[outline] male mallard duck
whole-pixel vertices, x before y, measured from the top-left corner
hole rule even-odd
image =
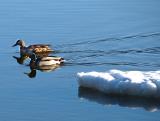
[[[36,69],[47,68],[47,66],[50,67],[50,66],[54,66],[55,67],[57,65],[59,65],[63,63],[64,61],[65,60],[61,57],[52,56],[42,57],[36,58],[36,54],[34,53],[29,57],[31,58],[30,65],[31,70],[32,69]]]
[[[37,55],[37,53],[49,53],[54,51],[49,47],[51,45],[45,44],[37,44],[31,45],[27,47],[26,48],[24,40],[17,40],[17,42],[11,47],[14,47],[18,45],[20,46],[20,53],[23,55],[32,55],[30,54],[34,51]]]

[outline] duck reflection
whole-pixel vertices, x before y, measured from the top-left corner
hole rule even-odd
[[[26,73],[23,74],[25,74],[30,78],[35,78],[36,76],[36,69],[31,70],[29,73],[24,72]]]
[[[78,94],[79,98],[83,98],[88,100],[91,101],[96,102],[103,105],[118,105],[122,107],[137,108],[142,108],[148,111],[153,112],[159,110],[160,110],[160,100],[145,98],[138,97],[126,96],[110,95],[105,94],[101,92],[91,89],[83,87],[79,87],[78,92]]]
[[[17,62],[19,64],[24,64],[24,62],[28,57],[24,55],[19,56],[21,57],[13,56],[14,60],[15,58]]]
[[[25,60],[28,59],[29,59],[29,55],[23,54],[20,53],[20,57],[14,56],[13,55],[14,60],[15,58],[17,62],[19,64],[24,64]],[[48,55],[52,52],[47,52],[43,53],[38,53],[35,55],[39,58],[45,57],[50,56]]]
[[[32,68],[30,65],[30,69],[31,71],[30,72],[26,72],[23,74],[25,74],[30,78],[35,78],[37,73],[37,70],[43,72],[50,72],[55,70],[59,67],[61,66],[59,65],[51,65],[49,66],[43,66],[36,68]]]
[[[30,57],[31,59],[29,64],[30,68],[31,71],[28,73],[24,73],[28,75],[28,77],[32,78],[36,77],[36,71],[39,70],[43,72],[48,72],[53,71],[59,67],[62,66],[62,65],[64,61],[64,59],[60,57],[52,56],[44,56],[46,57],[40,56],[42,57],[38,56],[37,58],[37,55],[33,53]]]

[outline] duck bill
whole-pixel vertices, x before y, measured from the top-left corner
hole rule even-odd
[[[14,47],[18,45],[17,43],[13,45],[11,46]]]

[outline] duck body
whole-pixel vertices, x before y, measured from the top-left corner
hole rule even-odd
[[[63,58],[54,56],[47,56],[49,57],[45,57],[39,58],[37,59],[39,66],[44,66],[55,65],[59,65],[64,61]]]
[[[32,53],[33,52],[37,54],[44,53],[49,53],[54,51],[51,49],[49,44],[37,44],[31,45],[27,47],[26,48],[24,40],[19,40],[12,46],[14,47],[18,45],[20,46],[20,54],[22,55],[26,55],[30,56]]]
[[[64,59],[61,57],[52,56],[42,57],[38,57],[37,59],[35,54],[33,54],[29,57],[31,58],[30,64],[30,68],[33,69],[37,69],[42,70],[40,69],[54,67],[61,65],[63,62],[64,64]]]

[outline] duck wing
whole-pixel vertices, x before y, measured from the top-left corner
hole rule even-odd
[[[51,45],[47,44],[33,44],[35,45],[31,45],[26,48],[33,48],[31,49],[38,48],[50,48]]]
[[[53,49],[50,48],[51,45],[47,44],[34,44],[36,45],[31,45],[26,48],[29,50],[34,50],[35,52],[35,53],[48,52],[53,52]]]

